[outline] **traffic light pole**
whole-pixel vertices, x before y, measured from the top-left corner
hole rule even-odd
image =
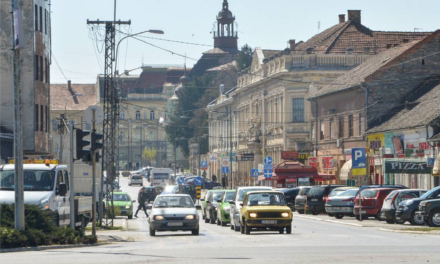
[[[96,159],[95,150],[93,149],[91,150],[92,162],[92,235],[96,237]],[[96,110],[94,108],[92,111],[92,131],[95,131],[95,124],[96,120],[95,118],[96,114]]]
[[[70,164],[70,214],[70,226],[73,230],[75,227],[75,219],[74,196],[75,192],[74,191],[74,141],[73,137],[74,131],[74,121],[70,121],[70,160],[69,158]]]

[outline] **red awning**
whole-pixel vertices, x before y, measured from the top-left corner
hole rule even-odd
[[[309,177],[310,178],[314,178],[317,176],[319,176],[318,173],[301,172],[297,172],[295,173],[274,173],[273,179],[276,180],[290,179],[303,178]]]
[[[315,181],[325,181],[336,180],[336,176],[334,175],[326,174],[322,173],[318,173],[320,174],[316,176],[313,178]]]

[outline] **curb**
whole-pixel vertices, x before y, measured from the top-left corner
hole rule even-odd
[[[345,223],[340,221],[332,220],[327,220],[319,218],[305,216],[301,215],[296,215],[298,216],[293,216],[296,217],[306,219],[311,219],[311,220],[327,222],[332,223],[336,223],[336,224],[352,226],[357,227],[366,227],[366,226],[358,224],[350,223]]]
[[[0,253],[25,252],[23,251],[39,251],[55,249],[62,249],[73,248],[88,247],[99,246],[111,244],[116,242],[118,241],[113,241],[115,242],[100,242],[93,244],[78,244],[58,245],[43,246],[35,247],[24,247],[16,248],[0,249]]]
[[[387,229],[383,228],[378,230],[382,231],[398,233],[402,233],[417,234],[425,234],[436,235],[440,235],[440,233],[433,231],[435,232],[423,231],[415,231],[405,230],[401,230]]]

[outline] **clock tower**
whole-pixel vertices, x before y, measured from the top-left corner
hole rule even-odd
[[[222,10],[218,13],[217,18],[217,31],[214,31],[214,47],[217,48],[238,49],[238,35],[234,27],[235,17],[229,9],[229,5],[227,0],[224,0],[222,6]]]

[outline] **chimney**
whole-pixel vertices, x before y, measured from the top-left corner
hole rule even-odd
[[[353,54],[353,49],[351,48],[347,48],[346,53],[347,54]]]
[[[361,10],[348,10],[348,20],[356,22],[360,24],[361,24]]]
[[[345,23],[345,14],[340,14],[339,17],[339,24]]]
[[[370,47],[364,47],[364,53],[365,55],[369,55],[370,53]]]
[[[75,94],[75,93],[72,88],[71,84],[71,80],[68,80],[68,90],[72,96]]]
[[[296,42],[295,39],[291,39],[290,41],[289,39],[290,51],[294,51],[295,49]]]

